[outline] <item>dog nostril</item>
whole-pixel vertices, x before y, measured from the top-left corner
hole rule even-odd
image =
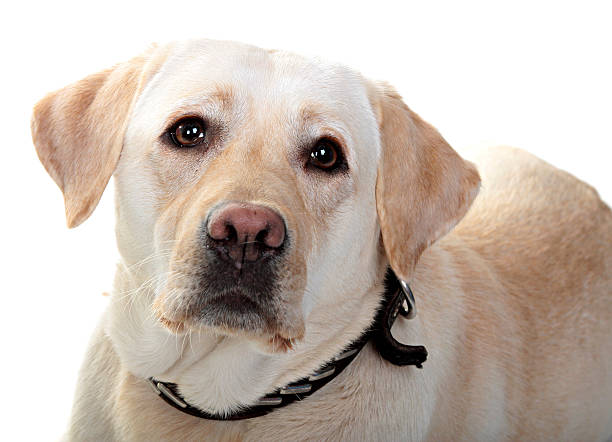
[[[238,240],[238,234],[235,228],[232,224],[228,223],[226,224],[227,234],[225,238],[225,241],[230,242],[237,242]]]
[[[286,235],[284,224],[279,218],[280,224],[279,222],[273,223],[271,225],[261,232],[261,242],[267,247],[274,249],[281,247],[285,240],[285,233]]]
[[[262,230],[256,235],[255,240],[257,242],[261,242],[259,243],[265,244],[265,241],[268,234],[269,230],[267,227],[266,229]]]

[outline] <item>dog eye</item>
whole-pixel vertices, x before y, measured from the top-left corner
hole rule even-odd
[[[340,163],[341,156],[340,155],[340,149],[334,141],[326,139],[320,139],[311,150],[310,153],[309,164],[317,168],[327,171],[334,170]]]
[[[188,117],[180,120],[175,124],[169,132],[171,138],[174,144],[179,147],[193,147],[203,142],[205,135],[205,123],[200,118],[192,117]]]

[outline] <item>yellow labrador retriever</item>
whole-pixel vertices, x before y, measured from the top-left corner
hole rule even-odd
[[[142,55],[50,94],[36,105],[32,122],[33,139],[40,159],[64,194],[68,227],[77,226],[90,216],[112,174],[116,181],[117,240],[121,256],[111,302],[93,338],[82,369],[66,440],[225,440],[604,441],[612,435],[612,213],[590,186],[520,150],[502,147],[485,151],[474,165],[461,159],[435,129],[412,112],[390,86],[368,80],[346,67],[231,42],[191,41],[154,47]]]

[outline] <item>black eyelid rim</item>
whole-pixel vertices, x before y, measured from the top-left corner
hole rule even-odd
[[[333,173],[339,171],[348,172],[348,163],[346,157],[344,145],[339,139],[331,135],[324,135],[316,139],[317,140],[308,147],[308,163],[311,167],[316,169],[325,173]],[[319,167],[311,163],[311,152],[322,142],[327,142],[333,145],[337,156],[336,162],[333,166],[326,168]]]
[[[176,131],[178,127],[186,121],[192,120],[196,120],[202,123],[204,130],[205,135],[208,129],[208,124],[205,119],[198,115],[186,115],[182,116],[169,125],[164,133],[168,135],[172,142],[178,147],[194,147],[201,144],[203,140],[197,143],[192,145],[184,144],[179,143],[176,137]]]
[[[315,153],[321,149],[321,140],[319,140],[310,151],[310,156],[313,160],[317,161],[321,164],[323,164],[317,157]],[[334,159],[333,157],[334,162],[331,167],[332,167],[337,163],[341,156],[338,146],[334,145],[334,143],[326,143],[331,145],[332,149],[331,150],[334,154]],[[315,154],[315,156],[312,155]]]

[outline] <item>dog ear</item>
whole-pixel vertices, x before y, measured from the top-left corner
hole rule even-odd
[[[435,241],[450,231],[464,216],[478,192],[480,181],[479,175],[474,165],[462,159],[432,126],[425,122],[407,107],[397,92],[387,85],[377,83],[371,91],[371,100],[378,119],[382,151],[378,169],[376,188],[376,204],[384,248],[391,267],[399,278],[408,281],[422,252]]]
[[[31,122],[32,137],[40,160],[50,175],[63,192],[68,227],[75,227],[87,219],[96,207],[107,184],[116,167],[122,148],[124,135],[131,109],[140,91],[165,58],[166,51],[153,47],[142,55],[104,71],[89,76],[60,90],[50,93],[35,106]]]

